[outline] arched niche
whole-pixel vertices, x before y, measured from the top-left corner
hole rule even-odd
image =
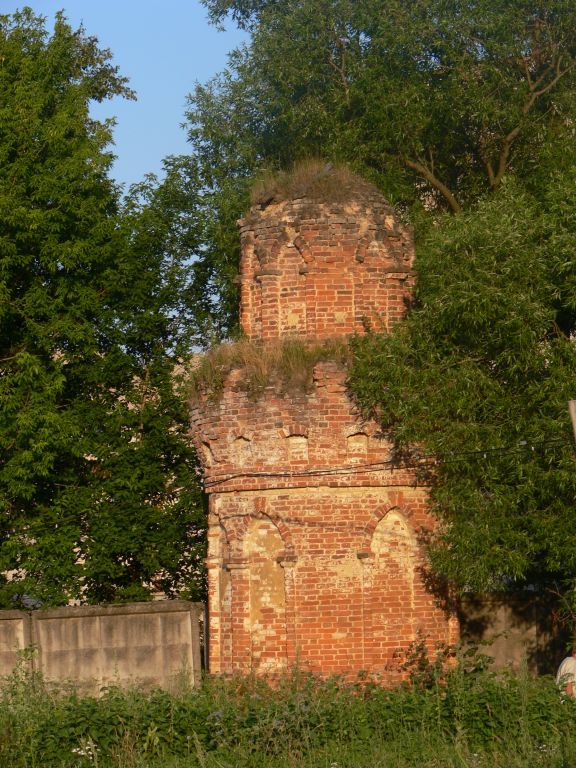
[[[415,600],[414,589],[416,542],[413,532],[400,510],[392,509],[377,523],[371,539],[370,549],[373,556],[367,598],[370,615],[371,635],[370,642],[373,664],[378,667],[389,663],[398,649],[407,647],[415,638]]]
[[[239,465],[243,465],[245,463],[250,461],[252,457],[252,445],[250,439],[245,436],[237,436],[232,443],[232,457],[234,462]]]
[[[371,542],[371,550],[375,557],[375,563],[383,558],[392,560],[398,568],[404,571],[410,568],[413,576],[413,561],[415,554],[415,537],[404,516],[398,509],[392,509],[376,525]]]
[[[289,460],[299,462],[308,461],[308,438],[304,435],[294,434],[287,437],[288,454]]]
[[[284,570],[279,563],[285,551],[284,542],[276,525],[268,517],[256,517],[251,519],[245,534],[243,547],[245,561],[248,567],[248,622],[250,634],[251,663],[253,671],[270,672],[279,671],[287,666],[286,595]]]
[[[212,467],[215,462],[214,455],[211,447],[209,442],[203,441],[201,444],[201,457],[203,461],[204,466],[208,468]]]
[[[368,451],[368,436],[362,432],[358,432],[348,436],[346,440],[347,444],[347,454],[350,459],[358,461],[366,458]]]

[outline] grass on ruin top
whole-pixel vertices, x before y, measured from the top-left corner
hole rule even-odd
[[[374,186],[355,174],[346,166],[332,163],[319,159],[306,159],[297,163],[289,170],[262,173],[257,179],[252,188],[250,204],[264,206],[285,201],[305,198],[321,202],[342,202],[358,196],[371,196],[379,192]]]
[[[251,399],[257,400],[268,386],[273,386],[285,394],[299,394],[309,392],[312,388],[314,367],[320,362],[331,361],[346,365],[350,354],[347,342],[341,339],[312,342],[295,339],[286,339],[264,345],[244,339],[234,342],[227,342],[215,347],[196,359],[196,364],[190,375],[190,395],[193,403],[204,397],[216,401],[222,395],[227,377],[234,370],[241,370],[243,374],[238,383]]]

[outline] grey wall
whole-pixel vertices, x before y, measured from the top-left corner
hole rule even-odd
[[[0,677],[9,674],[18,663],[25,663],[39,671],[47,682],[74,682],[84,692],[96,693],[107,685],[141,684],[148,687],[159,686],[171,691],[184,682],[198,685],[201,673],[200,636],[200,622],[204,612],[201,604],[175,600],[118,605],[68,607],[30,612],[18,611],[0,611]],[[31,646],[34,651],[23,659],[22,650]]]
[[[527,591],[515,593],[469,594],[462,596],[458,610],[462,640],[481,644],[480,651],[493,658],[495,667],[527,665],[528,670],[536,674],[555,674],[560,661],[566,656],[570,637],[568,630],[558,619],[557,601],[550,594]]]

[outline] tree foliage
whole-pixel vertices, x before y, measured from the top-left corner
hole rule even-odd
[[[183,309],[173,301],[180,287],[182,242],[176,256],[169,251],[168,233],[182,212],[158,205],[152,214],[142,189],[121,212],[118,191],[109,179],[111,124],[91,120],[88,104],[118,94],[132,96],[109,57],[83,29],[74,31],[60,13],[50,33],[43,19],[28,10],[0,18],[0,341],[0,541],[0,604],[11,606],[23,596],[48,604],[66,603],[71,598],[96,601],[144,597],[157,588],[170,594],[184,587],[197,567],[201,548],[195,537],[202,523],[193,454],[185,439],[185,409],[173,386],[175,335]]]
[[[574,495],[573,454],[566,402],[572,395],[576,298],[573,262],[576,159],[573,147],[576,77],[576,8],[571,0],[427,0],[420,2],[356,0],[204,0],[216,24],[230,16],[249,32],[249,43],[231,54],[228,69],[192,93],[188,115],[191,156],[167,160],[165,181],[148,178],[122,203],[108,177],[110,126],[90,119],[88,102],[131,92],[96,42],[58,16],[52,33],[29,11],[0,19],[0,213],[4,226],[0,238],[0,569],[13,577],[0,587],[1,602],[23,593],[54,604],[70,599],[111,600],[145,595],[157,587],[174,594],[189,582],[201,552],[202,513],[195,486],[195,459],[185,440],[186,414],[174,390],[174,364],[196,347],[233,334],[237,320],[236,276],[239,254],[236,220],[246,210],[254,177],[312,155],[344,162],[376,184],[416,225],[419,284],[407,321],[389,336],[373,335],[357,342],[351,384],[364,411],[378,418],[396,442],[399,460],[412,462],[433,487],[432,502],[441,524],[430,549],[435,570],[463,587],[493,588],[552,580],[576,587],[576,565],[569,516]]]
[[[409,463],[432,488],[432,503],[441,525],[430,549],[435,570],[463,589],[503,589],[538,584],[572,592],[576,584],[576,540],[571,524],[576,487],[573,439],[567,405],[574,396],[576,357],[574,342],[576,300],[573,255],[576,242],[576,221],[573,214],[576,160],[573,152],[564,170],[552,174],[545,194],[537,196],[510,180],[492,197],[482,201],[470,211],[428,228],[418,242],[418,285],[415,303],[404,324],[391,335],[372,335],[355,342],[356,359],[350,383],[365,412],[376,416],[395,441],[399,461]]]
[[[364,412],[379,419],[396,443],[399,461],[409,461],[433,487],[432,503],[441,523],[430,550],[435,571],[462,587],[495,588],[539,582],[576,586],[576,549],[569,522],[575,493],[574,455],[566,402],[574,395],[574,215],[574,118],[576,106],[576,6],[568,0],[483,0],[406,2],[371,0],[204,0],[214,23],[231,18],[250,33],[250,43],[235,53],[226,72],[194,93],[189,114],[193,152],[201,176],[217,166],[219,176],[211,176],[210,193],[215,212],[223,200],[245,201],[246,178],[269,168],[284,168],[303,156],[317,155],[345,162],[372,181],[411,218],[416,228],[418,287],[407,321],[389,336],[373,335],[356,343],[351,385]],[[223,278],[217,259],[211,264]]]
[[[216,24],[231,16],[250,33],[249,43],[232,54],[228,68],[208,84],[195,87],[189,110],[190,139],[199,179],[204,186],[207,220],[218,220],[218,228],[207,227],[205,252],[199,256],[218,300],[214,306],[219,326],[227,330],[235,319],[233,277],[238,255],[231,232],[235,220],[247,206],[247,179],[262,171],[285,168],[305,156],[318,156],[350,164],[354,170],[377,184],[388,199],[409,209],[417,203],[452,213],[467,209],[485,194],[495,191],[509,174],[525,178],[541,165],[542,153],[573,112],[576,71],[576,9],[571,0],[482,0],[417,2],[365,0],[203,0]]]

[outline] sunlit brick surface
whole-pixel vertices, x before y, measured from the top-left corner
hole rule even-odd
[[[209,547],[210,671],[215,672],[277,672],[296,664],[324,674],[355,674],[363,669],[396,681],[407,648],[421,634],[430,645],[456,640],[457,624],[446,608],[445,596],[431,592],[422,545],[433,524],[427,508],[427,489],[419,485],[412,470],[395,468],[390,461],[390,447],[374,423],[361,421],[347,393],[345,368],[334,362],[317,363],[310,391],[288,393],[272,382],[255,401],[246,394],[240,370],[231,372],[220,400],[203,399],[192,406],[192,432],[204,464],[205,487],[209,495]],[[327,203],[299,199],[252,210],[242,223],[241,320],[246,336],[265,345],[291,336],[313,340],[359,334],[369,327],[388,329],[404,315],[413,282],[413,248],[410,238],[380,194],[365,184],[347,202]]]
[[[324,338],[363,332],[367,326],[386,329],[403,315],[413,282],[413,248],[407,232],[398,222],[392,210],[375,190],[367,186],[356,198],[343,203],[323,203],[302,199],[270,205],[263,210],[255,209],[240,223],[243,255],[241,269],[241,320],[244,331],[249,338],[267,340],[289,336]]]

